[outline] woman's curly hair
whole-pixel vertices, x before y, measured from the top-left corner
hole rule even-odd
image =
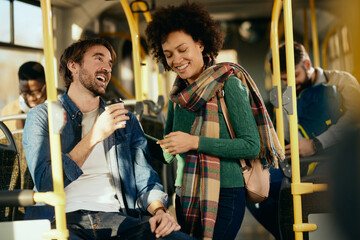
[[[172,6],[162,7],[156,10],[152,16],[153,21],[148,24],[145,32],[147,37],[148,46],[150,50],[157,62],[161,62],[166,70],[171,70],[170,66],[167,64],[165,56],[163,52],[162,45],[166,40],[167,36],[172,32],[177,31],[182,31],[191,36],[195,42],[200,40],[204,46],[203,56],[209,56],[216,57],[223,44],[223,38],[219,26],[206,10],[199,4],[186,2],[178,6]]]

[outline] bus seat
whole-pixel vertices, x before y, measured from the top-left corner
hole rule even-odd
[[[0,130],[4,133],[0,140],[0,169],[1,173],[0,178],[0,190],[30,189],[32,189],[34,185],[30,174],[28,170],[24,152],[22,144],[22,134],[23,130],[16,130],[13,135],[2,121],[0,121]],[[26,210],[22,207],[0,207],[0,221],[18,220],[23,219]]]
[[[14,140],[9,129],[7,127],[3,122],[0,122],[0,128],[3,136],[0,140],[0,190],[14,190],[18,182],[19,172],[18,151]],[[13,220],[13,215],[14,209],[9,207],[0,207],[0,221],[6,221]]]
[[[5,222],[0,222],[0,230],[2,237],[2,239],[13,240],[32,240],[47,239],[42,237],[43,233],[51,230],[50,224],[50,220],[25,220],[21,221]]]
[[[20,189],[33,189],[34,185],[31,175],[28,168],[23,146],[22,143],[23,129],[19,130],[17,130],[12,132],[13,137],[15,141],[18,151],[20,166]]]
[[[301,182],[308,182],[318,184],[322,184],[324,183],[329,184],[330,168],[333,158],[332,158],[333,150],[330,150],[322,154],[300,159]],[[285,176],[283,179],[279,196],[279,222],[282,239],[290,240],[295,238],[293,227],[294,222],[293,209],[293,197],[291,193],[291,176]],[[313,223],[309,220],[309,216],[314,216],[317,214],[327,214],[332,213],[332,208],[329,191],[321,191],[302,195],[302,217],[304,223]],[[308,175],[308,166],[316,161],[318,163],[310,175]],[[303,232],[304,240],[313,239],[315,238],[309,238],[309,232]]]

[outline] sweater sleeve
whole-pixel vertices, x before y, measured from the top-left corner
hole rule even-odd
[[[228,109],[229,119],[232,125],[236,135],[236,139],[224,138],[210,138],[201,136],[200,138],[198,151],[204,153],[222,158],[255,158],[258,156],[260,149],[260,139],[256,123],[251,108],[248,89],[243,85],[239,79],[233,76],[226,80],[224,87],[225,97],[225,101]],[[219,113],[219,118],[223,118],[222,109]],[[226,125],[220,131],[227,131]]]
[[[169,100],[168,106],[167,119],[164,132],[164,136],[168,134],[173,131],[173,127],[174,109],[174,102],[173,102]],[[163,150],[163,154],[164,158],[167,163],[171,163],[174,160],[175,156],[170,154],[170,153],[165,152],[164,148]]]

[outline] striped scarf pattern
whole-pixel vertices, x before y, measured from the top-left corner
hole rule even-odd
[[[204,57],[206,69],[193,84],[187,86],[184,80],[177,76],[170,94],[170,99],[176,104],[185,109],[196,113],[196,117],[191,129],[190,134],[198,136],[204,136],[214,138],[219,138],[219,125],[217,92],[221,90],[227,78],[232,75],[236,75],[249,89],[252,110],[259,130],[261,141],[261,151],[259,157],[264,159],[263,163],[273,165],[277,164],[278,159],[283,159],[283,153],[262,99],[258,90],[255,84],[247,72],[239,65],[232,63],[222,63],[213,65],[213,59],[208,57]],[[220,189],[220,160],[218,157],[206,155],[195,151],[189,151],[187,155],[184,172],[183,183],[183,191],[181,199],[185,225],[184,231],[196,237],[206,239],[212,239],[217,213]],[[203,236],[195,236],[195,234],[201,232]]]

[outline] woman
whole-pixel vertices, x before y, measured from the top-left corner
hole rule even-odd
[[[238,158],[255,158],[267,151],[270,163],[273,163],[270,156],[272,151],[260,144],[259,131],[254,117],[259,117],[259,113],[253,115],[250,104],[258,104],[262,119],[267,119],[267,113],[259,96],[252,96],[258,94],[257,89],[249,92],[250,88],[256,88],[250,77],[240,66],[230,63],[215,64],[214,60],[222,46],[223,38],[216,23],[202,7],[195,3],[184,3],[178,7],[170,6],[158,9],[153,15],[153,20],[148,26],[146,30],[149,46],[155,58],[163,64],[166,70],[172,70],[178,75],[171,91],[164,139],[158,141],[164,152],[165,159],[169,162],[176,158],[178,162],[177,176],[175,184],[177,188],[176,209],[178,221],[184,231],[198,238],[211,239],[231,239],[235,238],[243,220],[246,200],[242,172]],[[222,89],[225,94],[225,100],[229,113],[229,117],[235,131],[237,138],[231,140],[223,115],[217,95]],[[249,90],[242,82],[250,86]],[[272,127],[271,123],[265,127]]]

